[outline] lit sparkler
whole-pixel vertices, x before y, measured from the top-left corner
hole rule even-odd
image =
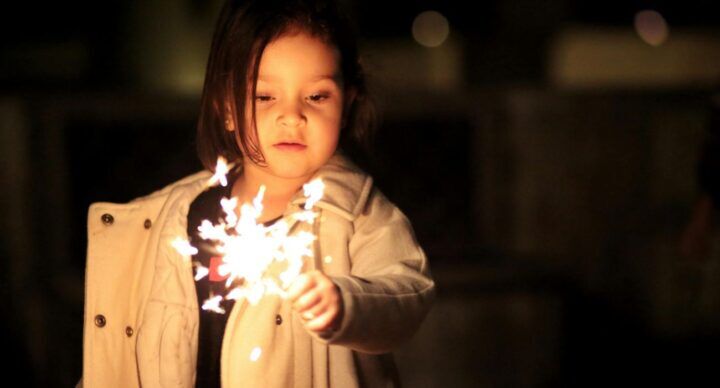
[[[227,277],[226,286],[230,290],[224,298],[234,300],[245,298],[252,304],[256,304],[263,296],[273,294],[285,298],[287,289],[292,282],[302,271],[304,259],[312,256],[312,244],[316,237],[311,233],[302,231],[290,234],[290,226],[283,218],[268,227],[257,221],[262,213],[265,187],[261,186],[259,191],[251,204],[241,204],[239,218],[236,212],[238,205],[238,198],[222,199],[220,203],[226,218],[218,224],[213,224],[208,220],[203,220],[198,229],[201,238],[216,242],[215,248],[222,256],[221,263],[217,268],[218,276]],[[312,210],[316,202],[323,197],[324,183],[318,179],[302,186],[307,199],[302,211],[293,214],[292,218],[297,222],[313,223],[318,214]],[[226,184],[227,163],[220,158],[215,173],[208,184]],[[219,306],[223,296],[217,295],[211,297],[203,303],[202,309],[220,313],[226,312]],[[173,242],[173,246],[184,256],[196,254],[197,250],[186,241],[179,238]],[[196,262],[195,281],[201,279],[208,274],[208,269]],[[272,275],[281,269],[279,275]]]

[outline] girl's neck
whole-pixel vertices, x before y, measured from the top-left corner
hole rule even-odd
[[[232,196],[238,198],[240,203],[248,203],[252,201],[258,193],[261,186],[265,186],[265,192],[263,198],[263,205],[264,209],[260,221],[267,221],[281,216],[290,200],[301,188],[307,181],[310,177],[290,178],[277,177],[264,171],[256,166],[251,166],[245,165],[242,172],[233,185],[232,192]]]

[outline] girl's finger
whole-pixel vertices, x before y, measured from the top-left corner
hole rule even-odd
[[[319,317],[325,313],[329,308],[328,304],[322,301],[309,308],[304,310],[301,315],[304,319],[309,320]]]
[[[293,304],[294,309],[299,312],[304,312],[320,303],[322,299],[322,295],[315,290],[311,290],[299,296]]]
[[[305,293],[314,286],[315,281],[314,278],[306,274],[300,274],[293,282],[288,289],[287,294],[289,300],[294,304],[298,298]]]
[[[305,327],[309,330],[316,332],[322,332],[327,331],[331,328],[334,321],[337,317],[338,313],[338,309],[328,309],[327,311],[311,320],[305,323]]]

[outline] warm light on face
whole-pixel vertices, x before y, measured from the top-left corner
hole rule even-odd
[[[435,11],[425,11],[417,16],[413,22],[412,29],[412,34],[415,40],[420,44],[427,47],[436,47],[442,45],[447,39],[450,30],[448,20],[441,14]]]
[[[644,10],[639,12],[635,15],[634,26],[637,33],[642,40],[648,44],[656,47],[661,45],[668,39],[669,33],[668,25],[664,17],[659,12],[652,10]]]
[[[341,126],[344,98],[340,68],[340,53],[336,48],[313,36],[303,32],[282,35],[268,44],[262,54],[259,65],[255,104],[255,122],[257,126],[257,139],[250,139],[257,142],[265,159],[265,166],[256,165],[252,160],[243,160],[244,172],[261,177],[301,180],[308,179],[329,160],[336,150]],[[250,107],[253,102],[247,101],[246,106],[246,116],[251,117]],[[246,123],[249,129],[252,123]]]

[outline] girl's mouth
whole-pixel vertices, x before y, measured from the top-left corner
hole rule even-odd
[[[281,151],[290,152],[297,152],[305,150],[307,146],[303,144],[299,143],[291,142],[280,142],[275,144],[274,143],[273,147]]]

